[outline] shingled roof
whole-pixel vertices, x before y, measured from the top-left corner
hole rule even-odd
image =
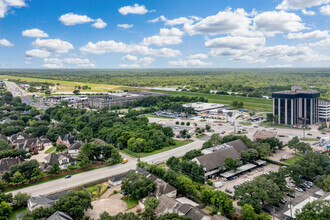
[[[215,152],[195,158],[205,169],[206,167],[206,172],[216,169],[221,165],[223,165],[226,158],[231,157],[235,159],[241,159],[240,153],[233,147],[229,147]]]
[[[48,220],[72,220],[72,218],[68,215],[65,213],[60,211],[56,211],[56,212],[51,215],[51,216],[46,219]]]
[[[12,158],[14,157],[2,158],[0,161],[0,171],[1,173],[7,171],[8,171],[11,166],[15,165],[24,161],[24,158],[20,156],[18,157]]]
[[[238,140],[231,141],[226,143],[226,144],[231,146],[234,147],[240,154],[240,152],[248,150],[247,146],[246,145],[241,139],[236,139]]]
[[[69,150],[78,150],[83,146],[85,142],[81,141],[79,141],[71,145],[68,149]]]

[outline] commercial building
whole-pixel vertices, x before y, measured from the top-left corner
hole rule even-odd
[[[278,116],[278,123],[287,125],[308,124],[313,124],[318,123],[319,119],[319,100],[320,94],[318,91],[309,89],[303,89],[299,86],[292,86],[290,90],[275,92],[272,94],[273,102],[273,114]]]
[[[319,103],[319,120],[323,122],[330,122],[330,101],[322,100],[320,100]]]

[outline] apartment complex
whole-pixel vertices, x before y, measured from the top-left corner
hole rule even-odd
[[[278,116],[278,120],[280,124],[291,125],[304,124],[302,123],[309,124],[314,124],[319,122],[319,100],[320,94],[318,91],[310,89],[303,89],[299,86],[292,86],[290,90],[275,92],[272,94],[273,102],[273,114]]]

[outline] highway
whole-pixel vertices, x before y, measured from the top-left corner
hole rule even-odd
[[[62,191],[86,184],[101,179],[108,178],[115,175],[126,172],[131,169],[136,169],[137,159],[131,158],[124,155],[122,156],[125,157],[129,160],[126,164],[119,164],[90,171],[74,175],[68,179],[63,178],[36,185],[13,191],[11,193],[15,194],[19,192],[24,192],[30,194],[31,196],[44,195],[51,194],[57,192]],[[196,140],[196,141],[180,147],[153,155],[147,157],[141,158],[141,160],[150,163],[159,163],[165,161],[172,156],[180,157],[184,155],[187,151],[200,148],[205,141],[201,140]]]
[[[29,105],[38,109],[44,109],[44,110],[52,106],[47,106],[46,104],[39,102],[36,101],[27,96],[24,91],[15,84],[15,83],[7,81],[4,81],[6,85],[8,90],[11,92],[14,97],[20,97],[23,103]]]

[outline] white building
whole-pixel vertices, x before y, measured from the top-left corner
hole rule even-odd
[[[330,119],[330,101],[322,100],[320,100],[319,103],[319,120],[322,121],[328,121],[329,123]]]

